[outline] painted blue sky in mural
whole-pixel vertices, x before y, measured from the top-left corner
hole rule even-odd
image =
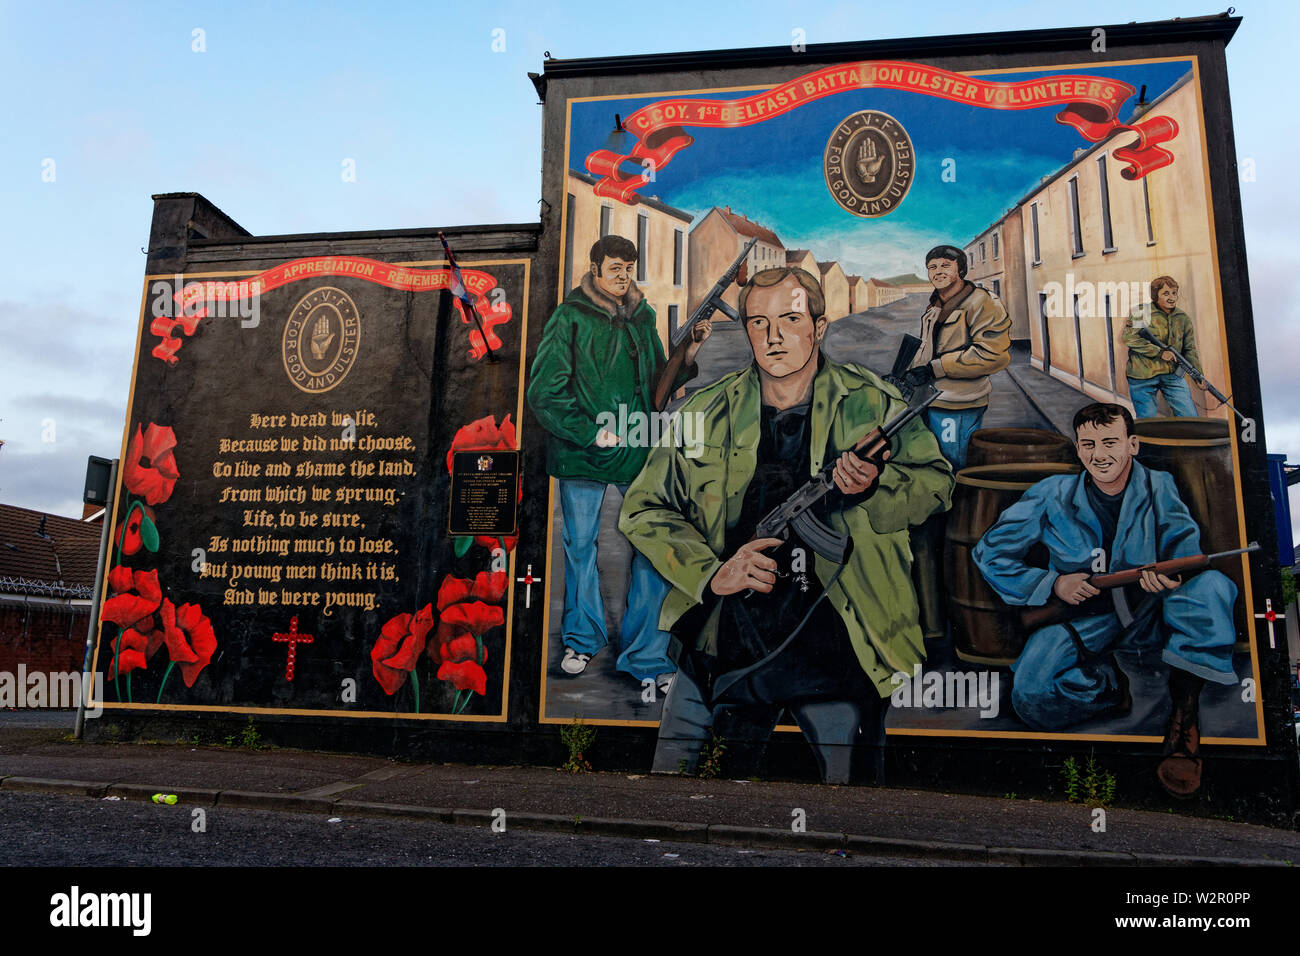
[[[914,93],[881,89],[858,89],[830,96],[755,125],[732,129],[687,128],[696,141],[657,172],[655,181],[640,191],[700,217],[713,206],[726,206],[775,231],[787,248],[810,248],[819,259],[838,259],[847,272],[878,277],[923,271],[923,252],[939,242],[967,243],[1041,181],[1069,161],[1077,148],[1091,146],[1074,128],[1055,122],[1060,106],[1023,110],[990,110]],[[856,218],[832,201],[823,176],[822,159],[828,136],[843,118],[860,109],[880,110],[900,120],[913,141],[917,164],[915,181],[896,213],[873,219]],[[595,149],[611,147],[615,113],[624,117],[665,96],[573,103],[569,166],[584,171],[584,158]],[[985,80],[1014,81],[1061,73],[1103,76],[1125,81],[1139,91],[1145,84],[1150,102],[1191,70],[1190,60],[1095,69],[1067,69],[982,76]],[[754,91],[692,95],[723,100],[752,96]],[[943,180],[944,162],[955,160],[955,181]],[[1127,102],[1120,116],[1127,118],[1137,96]],[[630,148],[634,137],[625,133],[622,148]],[[1118,144],[1133,138],[1121,133]]]

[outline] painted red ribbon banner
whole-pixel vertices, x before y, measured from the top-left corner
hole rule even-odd
[[[1169,117],[1155,116],[1133,125],[1119,123],[1117,116],[1121,105],[1136,92],[1133,86],[1119,80],[1083,75],[1056,75],[1018,82],[996,82],[906,61],[873,61],[827,67],[743,99],[723,100],[695,98],[665,99],[646,105],[625,119],[622,126],[638,140],[627,154],[600,148],[586,156],[585,167],[599,178],[594,194],[631,204],[640,200],[635,191],[651,180],[647,170],[661,171],[677,153],[695,142],[684,127],[735,128],[757,124],[828,96],[853,89],[882,88],[918,93],[989,109],[1019,110],[1064,104],[1055,121],[1073,127],[1089,142],[1099,142],[1120,130],[1135,133],[1138,139],[1115,150],[1116,158],[1130,165],[1120,173],[1130,181],[1173,162],[1173,155],[1159,145],[1176,137],[1179,126]],[[628,161],[642,167],[640,172],[628,173],[620,167]]]
[[[205,280],[185,282],[173,297],[177,305],[175,316],[156,316],[150,324],[150,331],[162,339],[150,353],[157,358],[175,365],[182,340],[175,335],[178,325],[186,336],[192,336],[200,320],[207,316],[209,303],[248,300],[290,283],[306,279],[330,276],[357,278],[399,290],[416,292],[450,290],[454,281],[450,269],[415,269],[362,257],[342,256],[323,256],[298,259],[273,267],[253,277],[236,281]],[[478,360],[503,344],[493,327],[509,321],[512,316],[511,306],[501,296],[497,303],[489,303],[487,297],[498,283],[494,276],[473,269],[461,269],[461,275],[466,289],[474,299],[486,337],[473,327],[469,333],[471,359]],[[452,298],[463,324],[473,325],[460,300]]]

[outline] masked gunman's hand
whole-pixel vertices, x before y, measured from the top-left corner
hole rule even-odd
[[[1058,576],[1053,588],[1056,596],[1069,605],[1077,605],[1088,599],[1102,593],[1095,587],[1088,582],[1089,572],[1080,572]]]
[[[725,596],[748,590],[770,593],[776,580],[777,562],[761,552],[784,542],[778,538],[762,538],[749,542],[741,547],[715,574],[709,585],[714,594]]]
[[[603,448],[615,447],[620,444],[621,440],[617,434],[606,429],[600,429],[593,442],[595,446]]]
[[[872,462],[861,459],[851,452],[844,452],[835,465],[833,477],[835,486],[846,495],[860,494],[868,490],[875,482],[878,477],[880,468]],[[890,452],[886,451],[882,456],[882,461],[887,460]]]
[[[712,331],[712,321],[707,319],[699,322],[692,328],[691,338],[685,353],[685,365],[694,364],[696,356],[704,342],[708,339]]]

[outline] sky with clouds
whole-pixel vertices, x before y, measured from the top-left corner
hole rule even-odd
[[[604,16],[583,4],[488,2],[453,7],[423,3],[24,3],[0,0],[0,71],[6,119],[0,158],[0,329],[0,502],[78,516],[86,456],[119,454],[154,192],[199,191],[255,235],[537,221],[542,112],[526,73],[541,70],[546,55],[568,58],[787,44],[799,29],[809,43],[1076,26],[1154,20],[1219,12],[1178,3],[1096,0],[1083,10],[1021,1],[946,5],[928,11],[897,3],[664,2]],[[1300,195],[1289,185],[1300,122],[1295,109],[1277,109],[1278,65],[1290,61],[1300,8],[1282,1],[1236,5],[1244,21],[1227,51],[1237,153],[1253,165],[1255,178],[1241,185],[1269,448],[1300,460],[1300,315],[1285,287],[1300,256]],[[766,168],[682,179],[670,201],[691,208],[738,188],[757,198],[749,215],[790,224],[786,245],[808,243],[868,275],[915,270],[919,220],[876,221],[869,250],[842,231],[819,229],[805,202],[777,185],[791,168],[772,155]],[[973,190],[983,182],[1032,184],[1053,145],[996,142],[973,144],[958,165]],[[953,238],[963,242],[992,218],[976,203],[969,223],[953,222]],[[919,181],[904,208],[924,217],[930,204]],[[1011,202],[1004,189],[986,197],[993,214]],[[355,163],[355,182],[340,175],[347,159]]]
[[[701,218],[714,206],[726,206],[775,231],[787,248],[811,248],[818,258],[838,260],[847,273],[880,278],[912,272],[924,277],[924,251],[944,242],[965,245],[1071,156],[1075,149],[1091,145],[1075,129],[1056,121],[1060,106],[1025,111],[974,109],[965,104],[903,91],[871,89],[837,93],[753,125],[729,129],[689,128],[694,142],[658,170],[654,183],[639,190]],[[826,187],[822,162],[828,133],[850,113],[866,108],[900,119],[907,131],[919,164],[903,202],[889,216],[861,219],[839,208]],[[607,147],[615,113],[626,118],[639,109],[675,96],[575,102],[570,129],[570,168],[585,170],[584,159],[593,151]],[[1146,87],[1153,100],[1190,71],[1190,61],[1066,70],[1070,75],[1100,75],[1128,83],[1136,91]],[[984,80],[1022,82],[1063,72],[1053,68],[1038,73],[988,74]],[[756,96],[757,91],[699,94],[710,101]],[[624,150],[634,142],[627,135]]]

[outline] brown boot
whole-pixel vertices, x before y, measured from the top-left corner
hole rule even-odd
[[[1180,799],[1190,798],[1200,789],[1202,774],[1202,759],[1199,754],[1199,730],[1198,723],[1199,697],[1204,683],[1203,679],[1176,668],[1171,670],[1170,689],[1173,706],[1162,749],[1164,756],[1156,771],[1160,783],[1171,796]]]

